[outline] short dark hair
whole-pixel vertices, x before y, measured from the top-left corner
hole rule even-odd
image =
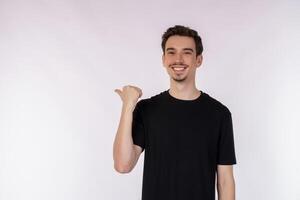
[[[176,35],[181,36],[186,36],[191,37],[194,39],[196,48],[196,56],[201,55],[203,51],[203,47],[201,38],[198,34],[198,32],[188,27],[180,25],[176,25],[173,27],[168,28],[166,32],[162,35],[162,41],[161,45],[163,53],[165,53],[165,46],[167,41],[169,37]]]

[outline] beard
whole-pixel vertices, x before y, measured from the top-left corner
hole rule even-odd
[[[181,63],[175,63],[171,65],[168,66],[171,68],[170,76],[174,81],[179,83],[180,82],[184,82],[187,78],[187,74],[177,74],[175,71],[175,74],[172,68],[174,66],[175,68],[175,65],[183,66],[187,68],[188,68],[188,65],[185,64],[180,62]],[[185,70],[187,70],[186,68]]]
[[[174,81],[179,82],[184,82],[186,80],[187,76],[183,77],[175,77],[177,76],[173,77],[174,76],[171,77]]]

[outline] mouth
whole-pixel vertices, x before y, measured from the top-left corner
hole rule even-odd
[[[173,71],[178,72],[184,72],[187,67],[185,66],[175,66],[177,67],[174,66],[170,68],[174,69],[173,70]]]

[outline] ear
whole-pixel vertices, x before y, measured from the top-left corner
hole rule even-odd
[[[198,67],[202,64],[203,58],[202,54],[201,54],[197,56],[196,61],[196,66]]]
[[[165,66],[165,56],[166,55],[162,54],[162,62],[164,68]]]

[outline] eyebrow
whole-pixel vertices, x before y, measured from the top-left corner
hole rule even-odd
[[[193,52],[195,51],[191,48],[185,48],[182,50],[188,50],[192,52]],[[175,50],[175,48],[169,47],[171,48],[167,48],[166,51],[171,50]]]

